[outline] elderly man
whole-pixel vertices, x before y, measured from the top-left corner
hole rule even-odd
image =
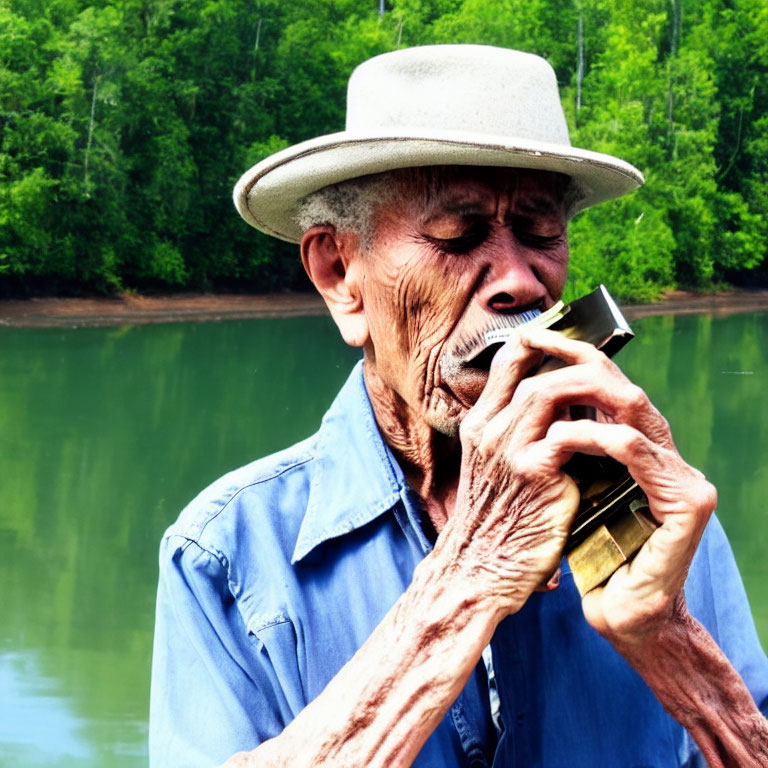
[[[571,147],[552,69],[536,56],[482,46],[435,46],[389,53],[362,64],[350,80],[347,130],[287,149],[255,166],[239,181],[235,199],[244,218],[262,230],[300,243],[303,263],[347,343],[363,349],[363,363],[355,368],[314,438],[226,476],[200,495],[169,530],[163,542],[154,661],[150,747],[154,766],[444,766],[731,766],[768,766],[768,728],[755,702],[768,702],[768,665],[758,643],[732,556],[713,512],[717,494],[701,474],[680,459],[664,418],[605,355],[588,344],[525,325],[495,356],[489,369],[468,364],[484,332],[504,318],[532,316],[557,302],[567,277],[569,216],[587,206],[626,193],[643,182],[638,171],[618,159]],[[581,599],[566,564],[557,571],[579,494],[562,466],[576,452],[614,457],[630,469],[659,525],[633,561]],[[565,419],[572,405],[594,407],[597,420]],[[546,356],[567,364],[534,376]]]

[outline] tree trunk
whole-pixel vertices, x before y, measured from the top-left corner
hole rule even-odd
[[[87,140],[84,159],[84,184],[86,188],[86,194],[88,190],[89,181],[88,177],[89,165],[89,158],[92,142],[93,132],[95,121],[95,107],[99,80],[99,76],[94,76],[93,89]]]
[[[584,47],[583,24],[583,10],[579,10],[578,21],[578,52],[577,75],[577,87],[576,110],[578,113],[582,104],[582,83],[584,75]]]

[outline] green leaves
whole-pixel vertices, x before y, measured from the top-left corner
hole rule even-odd
[[[252,232],[232,211],[231,186],[249,165],[291,143],[343,128],[345,82],[354,67],[368,57],[408,45],[469,41],[521,48],[546,56],[556,69],[574,144],[626,158],[645,173],[649,184],[634,196],[584,212],[572,223],[572,292],[605,281],[620,298],[651,299],[670,286],[706,287],[764,265],[768,226],[768,9],[764,0],[641,0],[389,0],[381,17],[376,0],[115,0],[18,0],[0,5],[0,255],[0,290],[97,290],[234,287],[271,290],[297,284],[300,268],[295,249]]]

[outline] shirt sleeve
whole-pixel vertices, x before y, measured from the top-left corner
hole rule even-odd
[[[237,752],[251,749],[281,732],[285,725],[279,693],[275,693],[267,669],[254,662],[254,650],[230,589],[224,558],[203,549],[195,542],[178,536],[167,536],[161,548],[151,689],[149,747],[151,768],[189,768],[217,766]]]

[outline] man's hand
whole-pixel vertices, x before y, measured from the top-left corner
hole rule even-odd
[[[648,497],[651,511],[661,524],[631,563],[621,567],[607,584],[586,596],[583,605],[587,620],[604,635],[625,638],[641,635],[673,616],[674,603],[682,589],[693,554],[717,501],[714,489],[699,472],[685,463],[675,448],[667,423],[641,389],[627,379],[617,366],[593,346],[541,329],[523,329],[517,338],[507,343],[494,359],[484,391],[461,426],[463,461],[455,512],[445,529],[445,544],[451,539],[461,552],[462,567],[503,601],[509,613],[519,609],[533,590],[551,574],[559,560],[578,500],[575,484],[559,469],[574,452],[611,456],[625,465]],[[567,421],[566,416],[570,405],[588,405],[597,409],[598,420]],[[561,360],[566,366],[530,377],[546,355]]]
[[[610,456],[625,465],[648,498],[650,510],[660,525],[630,563],[621,567],[605,585],[587,594],[582,602],[586,618],[599,632],[609,638],[626,640],[656,629],[658,624],[674,618],[675,603],[682,591],[689,566],[706,524],[716,505],[716,491],[700,472],[686,464],[675,448],[667,422],[655,408],[641,389],[628,380],[616,365],[591,345],[567,339],[551,332],[537,331],[527,336],[527,343],[568,363],[568,367],[540,376],[549,391],[547,398],[561,404],[572,402],[594,406],[598,411],[598,420],[555,421],[546,435],[560,451]],[[571,387],[572,396],[565,393],[564,387]]]
[[[538,412],[515,408],[515,393],[528,380],[523,378],[541,363],[542,355],[532,348],[515,341],[506,344],[495,356],[485,389],[461,424],[462,462],[454,511],[442,532],[434,553],[435,558],[447,557],[451,570],[457,569],[477,593],[494,597],[501,617],[520,609],[533,591],[545,583],[556,569],[579,502],[579,494],[575,482],[560,469],[570,454],[546,436],[547,426]]]
[[[466,682],[501,618],[521,608],[534,589],[545,582],[559,561],[579,501],[575,483],[560,469],[574,452],[608,454],[626,465],[648,496],[652,512],[661,524],[631,565],[618,570],[606,586],[583,601],[588,620],[609,639],[647,681],[666,709],[692,733],[712,766],[762,766],[768,743],[768,730],[742,681],[706,632],[688,616],[680,596],[690,560],[715,502],[713,488],[676,453],[665,421],[637,388],[598,350],[547,331],[525,331],[496,355],[484,392],[461,425],[462,467],[454,509],[432,553],[417,567],[412,584],[355,656],[308,707],[278,736],[251,753],[236,756],[226,765],[355,765],[388,766],[409,765]],[[566,422],[568,405],[593,405],[599,412],[598,422]],[[568,366],[530,377],[546,354],[562,359]]]
[[[582,604],[587,621],[608,639],[647,682],[667,711],[689,730],[711,767],[768,766],[768,723],[759,713],[746,686],[705,629],[688,614],[682,590],[693,555],[716,504],[716,492],[699,471],[686,464],[676,450],[667,424],[640,388],[630,382],[606,356],[588,344],[565,338],[551,331],[523,330],[515,344],[509,344],[490,374],[487,389],[467,418],[470,422],[462,434],[469,469],[480,473],[479,482],[462,479],[468,489],[480,488],[480,493],[466,492],[458,498],[470,502],[465,511],[474,520],[478,512],[471,502],[485,504],[487,524],[474,526],[475,536],[500,529],[495,503],[517,492],[508,517],[513,528],[504,538],[490,539],[490,545],[508,545],[515,564],[529,568],[523,573],[497,571],[497,575],[523,583],[522,596],[552,564],[552,551],[540,539],[548,535],[555,549],[564,545],[563,524],[571,519],[569,492],[558,468],[575,452],[609,456],[624,464],[648,497],[650,509],[660,525],[629,564],[621,566],[605,585],[585,595]],[[543,354],[562,360],[567,366],[521,380]],[[569,421],[562,418],[570,405],[588,405],[597,409],[598,420]],[[518,546],[527,539],[532,542],[536,556],[543,558],[539,570],[519,558]],[[542,510],[537,493],[550,502],[560,491],[563,495],[549,514]],[[495,448],[505,471],[499,471],[492,460]],[[539,483],[530,463],[537,461],[540,469]],[[466,554],[483,551],[473,541]],[[508,376],[506,397],[500,375]],[[501,483],[490,492],[483,491],[492,482]]]

